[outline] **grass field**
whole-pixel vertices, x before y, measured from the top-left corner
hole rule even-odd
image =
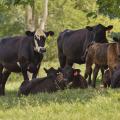
[[[30,95],[27,97],[23,96],[19,98],[20,97],[16,97],[17,91],[22,80],[22,76],[19,74],[12,74],[6,86],[6,96],[4,96],[0,97],[0,120],[120,120],[120,89],[114,89],[116,90],[108,89],[101,89],[98,85],[97,89],[95,89],[89,88],[84,90],[78,89],[70,89],[72,90],[67,89],[63,91],[59,91],[51,94],[43,93],[35,95]],[[43,67],[50,68],[48,67],[53,66],[57,68],[58,64],[56,63],[46,63],[44,62],[41,67],[41,71],[40,76],[44,76],[45,74],[43,71]],[[82,66],[81,65],[82,73],[84,72],[84,67]]]

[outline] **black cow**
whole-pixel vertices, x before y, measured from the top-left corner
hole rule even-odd
[[[47,32],[40,32],[40,30],[35,31],[37,32],[33,32],[27,31],[25,36],[10,37],[2,39],[0,42],[0,95],[4,95],[5,94],[4,87],[5,89],[5,84],[7,80],[7,79],[11,72],[22,72],[24,78],[24,82],[25,81],[29,80],[27,73],[27,71],[29,71],[33,73],[33,78],[36,77],[37,74],[43,57],[43,53],[45,52],[45,47],[44,49],[45,44],[45,40],[49,35],[53,35],[55,34],[51,31]]]
[[[111,79],[111,88],[120,88],[120,64],[114,68],[113,73]]]
[[[63,76],[65,82],[69,89],[70,88],[87,88],[88,87],[87,82],[85,79],[80,73],[81,72],[80,69],[75,69],[70,66],[66,66],[64,67],[65,68],[58,70],[62,72]]]
[[[51,68],[47,70],[48,69],[44,69],[47,74],[47,77],[41,78],[32,79],[31,81],[24,81],[21,85],[19,89],[18,96],[22,95],[20,94],[26,95],[31,94],[35,94],[41,92],[49,92],[47,93],[56,92],[58,90],[63,90],[65,88],[65,84],[63,76],[60,72],[59,74],[59,70],[57,70],[51,67]]]
[[[82,72],[78,69],[73,69],[73,78],[71,79],[71,83],[70,88],[87,88],[88,87],[86,79],[79,73]]]
[[[86,28],[77,30],[66,30],[60,33],[60,34],[57,41],[58,50],[58,54],[60,65],[63,69],[65,65],[73,66],[72,65],[74,64],[72,63],[84,64],[85,62],[85,58],[83,61],[83,57],[87,47],[90,43],[94,41],[96,42],[105,43],[107,42],[106,35],[106,31],[110,30],[114,27],[111,25],[110,25],[107,27],[104,26],[100,24],[97,25],[92,27],[88,26]]]
[[[105,73],[104,73],[102,81],[103,81],[104,88],[110,87],[111,83],[110,72],[109,67],[106,71],[105,69]]]

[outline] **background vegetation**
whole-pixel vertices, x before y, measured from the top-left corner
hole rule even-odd
[[[104,25],[106,25],[113,24],[114,26],[113,32],[119,32],[120,20],[119,21],[120,13],[120,1],[118,0],[68,0],[49,0],[48,9],[48,15],[46,27],[46,31],[48,30],[52,30],[55,32],[55,36],[53,38],[49,38],[46,45],[48,50],[44,58],[46,60],[52,60],[57,58],[57,54],[56,49],[57,51],[56,45],[56,41],[59,34],[59,32],[63,31],[65,29],[78,29],[83,28],[87,25],[94,25],[100,23]],[[35,22],[35,28],[38,28],[40,19],[41,19],[43,10],[43,1],[45,0],[1,0],[0,3],[0,35],[1,39],[2,37],[18,35],[24,34],[25,30],[27,30],[26,6],[29,5],[34,9],[34,13],[33,11]]]

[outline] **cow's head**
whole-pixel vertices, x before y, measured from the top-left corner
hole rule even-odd
[[[47,76],[57,76],[58,70],[57,70],[52,67],[48,69],[44,68],[45,73],[46,71]]]
[[[33,32],[29,31],[26,31],[26,35],[28,36],[32,36],[34,39],[34,47],[35,51],[39,52],[37,53],[42,53],[46,52],[45,45],[45,41],[48,36],[53,36],[54,34],[54,32],[52,31],[44,32],[43,30],[37,29],[37,30]]]
[[[64,89],[66,86],[62,72],[61,73],[59,69],[55,69],[52,67],[49,69],[44,68],[44,70],[46,73],[48,77],[52,77],[53,80],[54,80],[54,82],[57,88],[59,89]],[[54,78],[54,79],[53,78]]]
[[[74,80],[72,79],[77,76],[79,76],[81,71],[78,69],[73,69],[72,67],[68,66],[65,67],[61,70],[63,74],[64,78],[64,81],[65,79],[68,84],[70,82]]]
[[[92,42],[93,41],[102,43],[107,42],[106,35],[106,31],[110,31],[113,27],[113,25],[110,25],[106,27],[101,24],[99,24],[97,25],[92,27],[90,26],[86,26],[86,29],[92,32],[93,34]]]

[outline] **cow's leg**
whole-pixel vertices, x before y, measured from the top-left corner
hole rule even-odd
[[[17,95],[18,96],[22,95],[20,94],[28,95],[30,92],[32,85],[30,81],[23,81],[19,88]]]
[[[91,57],[89,57],[89,54],[86,58],[86,67],[84,77],[86,80],[88,78],[88,85],[91,85],[91,79],[92,71],[92,67],[93,61]],[[87,77],[89,76],[89,78]]]
[[[28,64],[24,62],[25,63],[21,62],[20,61],[20,66],[22,74],[23,75],[24,81],[28,81],[29,79],[27,72],[27,70]]]
[[[36,78],[40,68],[40,63],[37,67],[36,71],[33,73],[32,77],[33,78],[31,79]]]
[[[91,79],[92,71],[92,67],[90,66],[86,66],[85,75],[84,73],[84,78],[87,79],[88,77],[88,85],[91,85]]]
[[[69,66],[72,67],[73,65],[73,61],[69,59],[66,59],[66,63],[65,66]]]
[[[102,79],[101,84],[103,84],[105,88],[107,86],[105,85],[104,84],[103,78],[105,69],[103,68],[105,67],[101,67],[101,69]]]
[[[89,73],[88,84],[91,85],[91,79],[92,71],[92,67],[90,67]]]
[[[62,68],[64,68],[66,64],[66,57],[63,53],[62,51],[58,50],[58,56],[61,69]]]
[[[0,95],[3,95],[2,83],[3,73],[2,75],[3,67],[0,63]]]
[[[5,85],[9,76],[11,72],[7,71],[4,71],[3,73],[2,86],[3,91],[3,95],[5,95]]]
[[[96,64],[93,72],[93,85],[92,85],[95,89],[96,85],[96,80],[99,70],[100,67],[97,65]]]
[[[101,67],[101,69],[102,79],[103,81],[104,71],[104,67]]]

